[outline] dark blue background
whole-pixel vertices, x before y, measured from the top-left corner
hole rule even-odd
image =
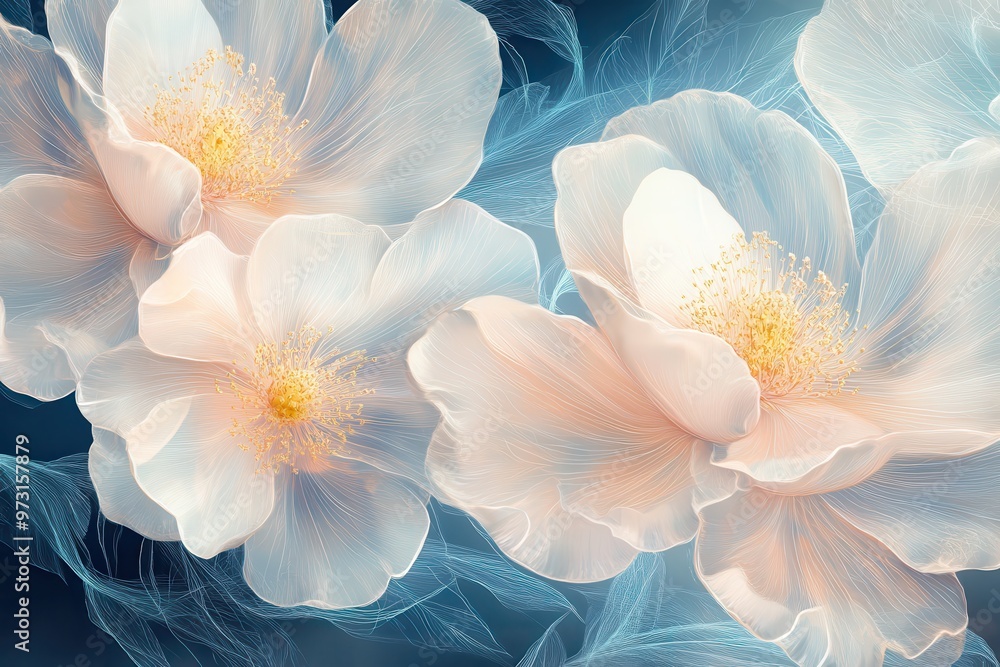
[[[29,661],[12,649],[8,621],[0,624],[0,664],[103,666],[132,665],[128,657],[89,621],[81,583],[71,576],[67,582],[36,568],[32,574],[32,650]],[[294,640],[310,665],[377,665],[411,667],[471,667],[494,664],[464,656],[440,655],[403,644],[382,643],[354,638],[325,622],[311,621],[295,624]],[[24,434],[31,438],[33,458],[48,461],[89,448],[91,430],[76,408],[73,397],[31,408],[0,394],[0,452],[13,453],[15,435]],[[601,49],[648,8],[652,0],[564,0],[575,11],[585,55]],[[465,592],[495,632],[498,640],[516,660],[545,629],[505,610],[485,591],[471,586]],[[1000,577],[995,572],[963,574],[973,626],[997,652],[1000,647],[1000,631],[989,609],[1000,604]],[[723,0],[712,5],[711,14],[728,17],[733,8],[746,14],[738,20],[750,21],[802,9],[818,10],[820,0],[760,0],[748,9],[746,0]],[[513,43],[527,62],[532,79],[538,80],[556,72],[565,64],[537,43]],[[207,649],[183,647],[168,635],[161,637],[173,665],[217,664]],[[0,614],[7,620],[14,607],[13,588],[8,577],[13,559],[6,552],[0,560]],[[119,562],[128,560],[129,550],[137,552],[140,542],[134,534],[107,524],[106,541],[117,544]],[[570,618],[559,627],[571,653],[578,647],[582,636],[582,623]],[[46,34],[41,2],[33,2],[33,30]],[[352,3],[345,0],[333,0],[331,10],[335,19]],[[12,16],[10,0],[0,0],[0,12]],[[564,592],[579,599],[579,594],[566,588]]]

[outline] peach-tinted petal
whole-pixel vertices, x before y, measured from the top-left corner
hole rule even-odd
[[[0,336],[0,376],[11,389],[49,401],[69,394],[90,355],[135,336],[137,298],[129,273],[130,264],[144,240],[120,215],[106,190],[80,182],[51,175],[24,175],[0,190],[0,294],[4,321]]]
[[[107,26],[108,20],[119,0],[48,0],[45,5],[46,24],[56,51],[66,59],[74,74],[92,93],[101,94],[103,89],[103,72]]]
[[[680,310],[685,298],[693,298],[692,278],[696,269],[707,267],[718,261],[720,254],[731,246],[744,233],[739,224],[720,204],[715,195],[700,184],[696,178],[685,172],[659,168],[642,181],[624,215],[623,234],[630,279],[643,307],[676,325],[683,326],[686,321]]]
[[[178,541],[180,537],[174,518],[142,492],[134,479],[127,453],[125,440],[111,431],[95,427],[93,431],[93,443],[90,449],[88,461],[89,473],[96,492],[102,513],[111,521],[125,526],[150,539],[161,541]]]
[[[402,480],[359,463],[344,461],[324,470],[283,475],[277,482],[278,494],[273,515],[247,541],[244,553],[244,574],[248,584],[264,600],[280,606],[307,604],[323,608],[335,609],[367,605],[379,598],[385,590],[391,578],[404,576],[420,551],[429,528],[426,494]]]
[[[674,165],[671,156],[662,147],[643,137],[628,135],[608,141],[569,147],[556,156],[553,166],[553,174],[558,193],[554,215],[560,247],[567,268],[572,272],[586,272],[600,277],[623,297],[634,300],[638,298],[631,284],[622,230],[624,214],[644,178],[657,169]]]
[[[948,157],[952,150],[971,138],[1000,135],[1000,113],[996,110],[1000,87],[995,60],[990,57],[1000,48],[1000,7],[991,0],[935,0],[907,3],[896,0],[837,0],[824,3],[821,13],[809,22],[800,39],[794,64],[800,80],[813,102],[852,149],[867,177],[878,187],[891,186],[906,179],[924,164]]]
[[[964,593],[954,574],[923,574],[907,566],[880,542],[847,523],[818,496],[778,496],[758,489],[737,494],[702,511],[703,522],[696,546],[696,568],[708,588],[730,613],[759,637],[777,643],[800,665],[848,665],[860,667],[880,667],[887,649],[913,659],[933,647],[940,664],[949,664],[959,657],[967,621]]]
[[[286,184],[293,189],[296,213],[338,213],[368,224],[390,225],[409,222],[420,211],[438,205],[459,191],[471,178],[481,161],[483,140],[501,82],[501,66],[497,39],[486,18],[459,0],[359,0],[338,20],[314,65],[308,91],[291,127],[306,119],[310,124],[297,135],[297,174]]]
[[[862,483],[825,496],[830,505],[859,529],[877,536],[910,566],[925,572],[951,572],[968,569],[994,569],[1000,566],[1000,516],[993,510],[1000,502],[996,481],[1000,465],[1000,446],[994,445],[968,456],[944,458],[903,455],[893,459]]]
[[[746,437],[722,447],[716,447],[713,463],[748,474],[762,485],[771,485],[775,488],[818,491],[819,485],[844,486],[867,476],[892,454],[888,447],[878,447],[874,441],[883,433],[876,425],[824,398],[794,397],[770,400],[762,406],[759,423]],[[839,457],[836,466],[819,475],[817,470]]]
[[[45,38],[8,23],[0,16],[0,143],[3,147],[3,158],[0,162],[0,187],[25,174],[48,174],[64,176],[78,180],[93,181],[97,170],[82,133],[63,99],[62,89],[77,87],[64,63],[53,52],[52,46]]]
[[[995,370],[1000,353],[1000,203],[1000,144],[992,139],[968,142],[949,160],[922,168],[889,199],[872,247],[866,258],[858,323],[868,328],[857,336],[864,352],[856,352],[860,370],[849,379],[857,394],[840,398],[842,405],[890,431],[915,434],[909,450],[916,454],[943,455],[968,451],[971,446],[988,446],[1000,438],[1000,413],[997,409],[1000,375]],[[933,444],[922,441],[919,433],[954,430],[952,444],[939,439]]]
[[[760,409],[760,389],[745,363],[726,342],[716,336],[692,330],[674,328],[650,313],[633,307],[597,284],[597,280],[581,273],[576,276],[577,284],[588,303],[602,305],[594,311],[599,325],[614,347],[621,360],[662,412],[687,431],[705,440],[722,443],[739,439],[747,435],[758,421]]]
[[[662,145],[675,159],[678,169],[688,172],[717,197],[726,211],[738,221],[747,233],[765,231],[787,251],[810,259],[816,268],[824,271],[836,285],[855,282],[859,268],[845,184],[838,166],[807,130],[782,112],[757,110],[747,100],[731,94],[692,89],[647,106],[634,107],[609,123],[604,135],[605,140],[625,134],[641,134]]]
[[[670,423],[636,385],[600,332],[575,318],[557,316],[539,307],[497,297],[483,297],[442,318],[410,349],[409,366],[415,379],[445,417],[427,457],[428,474],[444,498],[487,523],[500,517],[507,533],[497,539],[510,556],[548,576],[570,580],[594,580],[615,574],[597,556],[597,551],[620,554],[615,562],[624,567],[627,552],[609,539],[631,541],[637,549],[663,549],[688,540],[696,529],[692,453],[699,442]],[[568,534],[583,531],[594,544],[578,544],[578,549],[597,548],[590,558],[585,552],[564,563],[548,550],[554,541],[541,532],[549,523],[566,521]],[[611,530],[605,533],[588,524],[605,522]],[[563,539],[559,551],[573,549]],[[524,551],[535,541],[542,546]],[[483,514],[482,507],[500,514]]]
[[[144,343],[157,354],[204,361],[232,361],[253,348],[260,337],[246,289],[247,258],[234,255],[214,235],[206,233],[198,236],[174,252],[169,268],[143,295],[139,307],[139,331]]]
[[[246,63],[255,64],[261,81],[274,77],[278,91],[284,94],[284,109],[287,114],[295,114],[305,93],[313,63],[327,36],[323,0],[238,0],[202,0],[215,20],[224,43],[245,56]],[[282,39],[275,39],[275,35],[280,35]]]

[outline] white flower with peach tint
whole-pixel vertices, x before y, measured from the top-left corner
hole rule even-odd
[[[458,0],[359,0],[328,34],[322,0],[177,0],[53,0],[45,7],[53,42],[0,22],[0,310],[0,379],[11,389],[47,401],[72,393],[83,367],[95,355],[135,335],[137,297],[164,270],[172,250],[201,231],[211,230],[236,252],[247,253],[270,222],[286,214],[340,214],[374,225],[396,226],[447,200],[467,183],[481,162],[483,138],[500,89],[501,71],[497,39],[485,18]]]
[[[413,375],[445,414],[427,460],[438,494],[479,519],[507,554],[544,575],[590,581],[620,571],[637,550],[661,550],[696,535],[696,566],[704,583],[732,614],[758,636],[776,642],[799,664],[879,665],[887,650],[934,664],[959,657],[966,621],[964,593],[953,571],[1000,565],[1000,522],[981,513],[987,478],[998,473],[1000,321],[996,298],[1000,260],[1000,143],[972,141],[948,161],[919,170],[889,201],[863,267],[858,262],[844,184],[836,164],[804,129],[781,112],[762,112],[733,95],[689,91],[611,120],[600,143],[568,148],[555,161],[556,226],[563,255],[599,327],[502,299],[478,299],[434,325],[409,354]],[[944,489],[934,484],[941,471],[950,471]]]
[[[481,162],[483,138],[502,83],[498,41],[486,18],[458,0],[358,0],[327,33],[322,1],[218,0],[102,0],[96,3],[54,2],[47,13],[54,46],[107,111],[105,144],[97,156],[121,208],[141,226],[153,225],[171,241],[205,229],[216,234],[234,251],[246,253],[269,222],[287,214],[340,214],[371,224],[398,225],[451,197],[469,181]]]
[[[423,458],[439,414],[410,386],[404,362],[407,348],[433,318],[475,296],[494,293],[525,300],[535,299],[538,267],[531,239],[466,202],[455,200],[419,216],[395,242],[380,228],[339,216],[288,216],[269,226],[248,258],[234,254],[212,233],[202,234],[178,249],[166,273],[145,292],[139,306],[139,338],[97,357],[87,368],[77,393],[79,408],[101,433],[105,453],[99,462],[92,451],[91,470],[104,514],[146,535],[160,538],[172,528],[190,551],[206,558],[244,543],[244,573],[249,584],[263,599],[279,605],[307,604],[334,609],[368,604],[382,595],[391,578],[404,575],[419,552],[428,528]],[[124,458],[132,485],[122,484],[119,461]]]

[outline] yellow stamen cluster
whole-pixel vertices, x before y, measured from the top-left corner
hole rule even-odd
[[[209,200],[233,198],[266,203],[276,196],[290,192],[282,190],[282,186],[294,173],[293,165],[298,158],[291,148],[291,135],[306,126],[306,120],[294,128],[288,127],[288,117],[284,112],[284,94],[276,92],[276,81],[272,78],[262,84],[256,74],[256,66],[252,64],[244,71],[244,57],[227,46],[223,55],[213,49],[184,72],[169,78],[173,85],[170,90],[158,90],[155,103],[145,109],[146,122],[152,130],[151,139],[169,146],[193,163],[202,174],[202,197]]]
[[[693,270],[693,296],[683,296],[682,312],[688,318],[690,327],[724,338],[747,364],[751,373],[758,381],[765,399],[795,393],[816,396],[841,394],[850,376],[859,369],[855,362],[846,358],[852,351],[856,330],[850,330],[849,317],[841,303],[847,287],[836,288],[821,270],[813,277],[809,257],[799,262],[794,254],[776,257],[781,247],[764,233],[756,232],[749,241],[740,233],[716,262]]]
[[[252,359],[234,362],[225,384],[216,382],[216,391],[226,394],[225,387],[235,398],[233,409],[238,413],[229,432],[246,452],[253,448],[259,471],[276,470],[288,464],[294,473],[299,473],[300,464],[316,461],[321,458],[345,453],[344,445],[357,428],[366,422],[361,417],[363,404],[357,401],[375,390],[358,386],[358,373],[366,364],[376,360],[365,356],[364,350],[343,354],[335,349],[319,357],[316,353],[322,334],[308,326],[297,332],[290,332],[282,342],[257,345]]]

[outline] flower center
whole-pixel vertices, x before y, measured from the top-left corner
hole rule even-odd
[[[856,362],[848,358],[857,330],[850,329],[849,316],[842,306],[846,285],[838,289],[821,270],[813,276],[809,257],[799,262],[793,253],[778,259],[773,251],[782,247],[759,231],[749,242],[739,233],[730,247],[724,249],[717,262],[694,270],[693,296],[683,295],[682,313],[687,315],[690,327],[724,338],[747,364],[751,373],[758,381],[765,397],[778,397],[793,393],[816,396],[841,394],[851,374],[859,370]]]
[[[283,183],[295,173],[293,166],[298,157],[290,147],[291,135],[306,126],[306,120],[294,128],[288,127],[288,117],[284,112],[284,94],[277,92],[274,78],[261,84],[253,63],[244,71],[244,57],[228,46],[222,55],[213,49],[183,72],[169,78],[174,83],[169,90],[158,90],[154,104],[145,108],[145,116],[154,140],[170,147],[194,164],[202,175],[202,197],[209,200],[233,198],[266,203],[276,196],[293,192],[282,189]]]
[[[323,336],[312,327],[306,327],[277,343],[265,343],[257,346],[251,359],[237,360],[225,383],[216,382],[216,390],[222,394],[226,386],[236,400],[234,406],[237,412],[230,433],[245,451],[254,450],[259,472],[269,469],[275,471],[287,464],[296,474],[300,467],[325,457],[343,455],[348,438],[366,421],[361,416],[364,405],[357,400],[374,393],[374,388],[359,386],[358,373],[366,364],[376,360],[365,356],[364,349],[345,354],[335,349],[318,355],[318,344]]]
[[[268,403],[276,419],[291,422],[306,420],[316,406],[320,397],[319,377],[317,372],[310,368],[298,369],[278,368],[276,374],[268,391]]]

